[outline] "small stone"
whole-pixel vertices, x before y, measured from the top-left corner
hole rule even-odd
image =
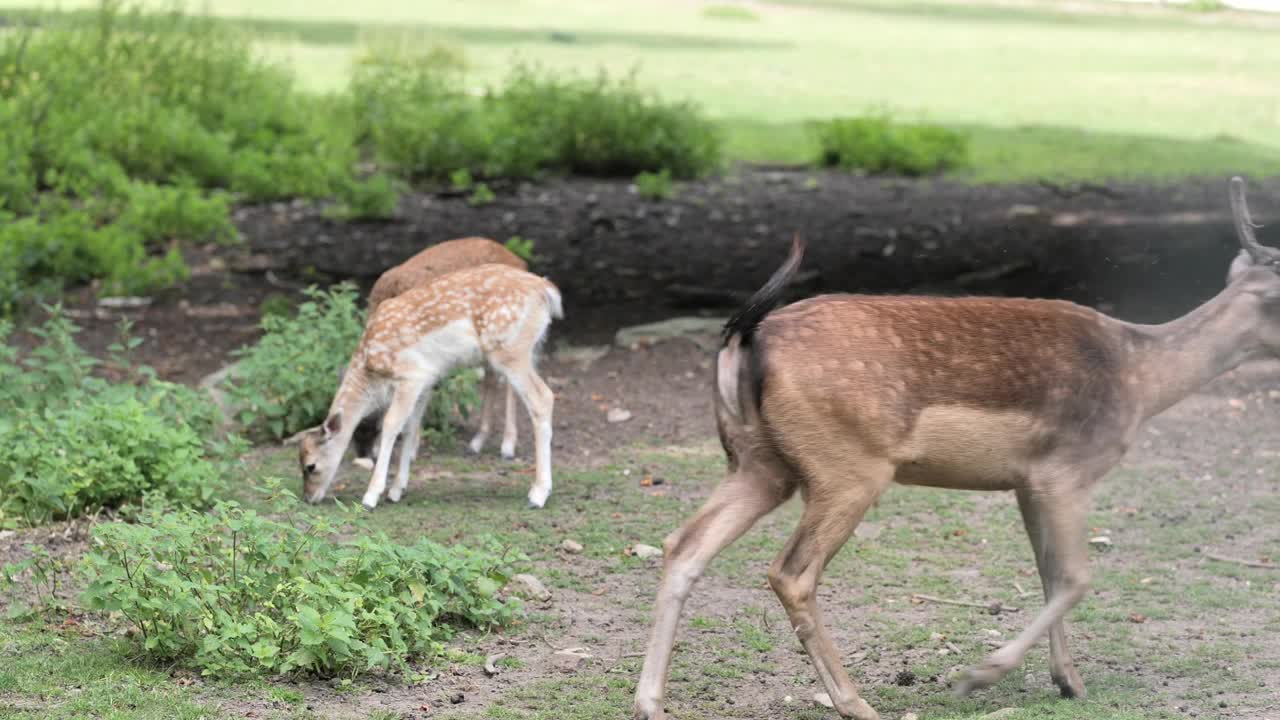
[[[834,709],[834,704],[828,693],[823,692],[814,694],[813,699],[815,704],[822,707]]]
[[[522,590],[531,598],[540,601],[545,601],[551,599],[551,593],[537,578],[529,574],[518,574],[512,577],[512,582],[516,584],[518,590]]]
[[[903,715],[901,720],[919,720],[918,714],[914,713],[907,713]]]
[[[607,412],[607,422],[615,424],[625,422],[632,418],[632,413],[624,408],[613,407]]]
[[[1099,549],[1109,549],[1112,545],[1112,541],[1109,536],[1097,536],[1090,538],[1089,543],[1091,546]]]
[[[663,551],[659,548],[645,544],[637,544],[632,546],[631,551],[632,555],[644,559],[663,556]]]
[[[783,697],[783,702],[787,704],[791,704],[794,700],[794,699],[791,695],[787,695]]]
[[[465,700],[465,695],[461,692],[455,692],[450,696],[449,700],[451,704],[462,704]]]
[[[578,671],[584,663],[593,657],[582,648],[567,648],[554,653],[552,657],[552,662],[554,666],[559,672],[570,673]]]
[[[989,637],[996,638],[1002,637],[1002,633],[996,629],[987,629],[986,633]]]
[[[571,554],[578,554],[582,552],[584,548],[583,545],[571,539],[565,539],[560,546],[562,550]]]

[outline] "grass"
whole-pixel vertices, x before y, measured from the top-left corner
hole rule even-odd
[[[742,8],[726,4],[669,3],[659,13],[645,0],[593,3],[587,0],[459,3],[380,0],[308,13],[300,3],[283,0],[224,0],[213,12],[239,21],[260,35],[263,52],[292,61],[304,85],[319,91],[344,87],[356,48],[368,41],[390,37],[455,45],[465,51],[475,87],[498,83],[517,56],[559,71],[604,66],[619,73],[639,64],[641,79],[670,97],[694,98],[725,124],[729,151],[740,160],[804,163],[813,153],[805,128],[807,121],[887,109],[904,122],[934,122],[970,132],[974,180],[1009,181],[1037,177],[1166,179],[1188,175],[1280,173],[1280,142],[1275,120],[1280,109],[1272,80],[1280,71],[1280,48],[1272,41],[1280,19],[1237,12],[1197,13],[1177,8],[1127,7],[1123,4],[1042,2],[989,5],[931,0],[779,0],[751,5],[752,22],[726,22]],[[30,1],[0,0],[0,7],[30,6]],[[84,6],[92,0],[63,0],[61,7]]]
[[[1191,548],[1207,530],[1204,513],[1176,523],[1159,513],[1126,514],[1121,508],[1194,508],[1192,474],[1168,466],[1127,467],[1114,473],[1099,491],[1089,526],[1109,529],[1114,548],[1091,553],[1096,589],[1070,616],[1072,647],[1091,694],[1085,703],[1060,701],[1048,680],[1046,644],[1034,648],[1023,666],[994,688],[967,699],[955,699],[944,684],[951,671],[982,659],[993,632],[1010,639],[1041,605],[1031,556],[1013,501],[1002,495],[894,487],[867,517],[881,531],[875,540],[853,539],[831,562],[819,597],[853,675],[885,718],[915,712],[928,720],[971,720],[1002,707],[1017,708],[1010,718],[1130,720],[1179,717],[1178,704],[1211,718],[1262,709],[1280,654],[1267,639],[1278,626],[1270,587],[1255,572],[1218,562],[1197,563]],[[455,667],[450,675],[476,674],[487,654],[505,652],[503,691],[481,704],[436,707],[437,716],[462,719],[557,718],[577,720],[618,715],[630,702],[660,565],[624,554],[637,541],[654,545],[695,510],[722,474],[723,460],[713,442],[689,448],[622,448],[604,468],[559,468],[556,491],[545,509],[531,513],[522,501],[530,477],[521,465],[441,451],[422,461],[404,502],[376,509],[378,525],[396,538],[461,542],[486,532],[529,553],[535,573],[556,595],[550,606],[530,606],[530,622],[505,640],[474,632],[460,633],[442,663]],[[799,502],[793,499],[716,559],[690,600],[671,672],[667,704],[682,718],[830,718],[808,701],[817,684],[777,602],[763,583],[765,570],[798,520]],[[301,683],[182,687],[165,673],[134,664],[123,641],[22,624],[0,627],[0,647],[18,661],[0,670],[0,707],[43,708],[54,717],[216,717],[209,704],[233,698],[242,706],[276,708],[279,717],[325,716],[330,710],[369,712],[387,697],[359,680],[335,700],[327,689]],[[1271,538],[1279,505],[1265,504],[1215,520],[1214,533]],[[549,651],[536,637],[558,645],[585,645],[598,659],[572,675],[539,674]],[[1020,605],[1023,611],[994,617],[966,608],[910,602],[913,592]],[[294,474],[292,452],[270,448],[247,458],[248,477]],[[401,691],[410,698],[448,696],[430,681]],[[364,475],[351,474],[338,495],[351,501],[363,491]],[[585,546],[581,555],[566,555],[558,546],[568,537]],[[910,670],[918,680],[908,688],[892,682],[901,670]],[[642,487],[637,480],[647,474],[667,480],[662,486]],[[332,515],[337,507],[327,502],[305,512]],[[251,505],[257,496],[243,489],[236,498]],[[1035,592],[1024,599],[1014,592],[1015,583]],[[1130,620],[1134,612],[1147,616],[1143,625]]]

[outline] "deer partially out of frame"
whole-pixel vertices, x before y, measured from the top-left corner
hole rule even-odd
[[[506,265],[521,270],[527,270],[527,262],[496,241],[483,237],[466,237],[445,241],[426,248],[402,263],[384,272],[375,283],[369,295],[367,317],[372,318],[378,306],[385,301],[452,271],[490,263]],[[481,388],[480,425],[469,444],[470,451],[477,453],[482,451],[490,433],[493,415],[499,399],[499,374],[489,367],[485,373]],[[375,413],[361,421],[353,437],[356,464],[371,470],[382,413]],[[509,385],[506,389],[505,420],[500,452],[503,457],[513,458],[518,436],[514,395]]]
[[[551,320],[563,317],[560,292],[549,280],[505,265],[488,264],[452,272],[380,303],[369,320],[322,426],[301,434],[299,459],[303,474],[303,496],[312,503],[322,500],[358,425],[367,416],[383,411],[377,460],[362,504],[373,509],[386,488],[392,446],[403,429],[397,481],[387,494],[389,501],[398,502],[408,482],[410,464],[419,447],[421,421],[435,383],[454,368],[483,361],[503,376],[528,409],[534,429],[536,472],[528,497],[531,506],[542,507],[552,489],[550,457],[554,395],[535,370],[535,358]]]
[[[1242,250],[1230,269],[1226,290],[1187,315],[1161,326],[1129,324],[1069,302],[1021,299],[824,295],[773,310],[801,261],[803,246],[797,239],[785,264],[727,325],[715,372],[714,399],[718,431],[728,459],[728,475],[696,515],[665,539],[665,565],[643,668],[634,699],[635,718],[662,718],[663,691],[679,616],[693,585],[713,557],[799,489],[806,504],[799,524],[767,575],[836,710],[844,717],[871,720],[879,717],[850,680],[817,605],[816,588],[823,569],[890,483],[973,490],[1010,490],[1015,493],[1042,580],[1046,603],[1020,634],[966,672],[955,686],[960,695],[993,684],[1020,663],[1031,645],[1048,633],[1051,677],[1065,697],[1084,697],[1085,687],[1068,651],[1063,618],[1089,588],[1085,520],[1092,487],[1123,456],[1143,422],[1245,360],[1280,354],[1280,251],[1256,242],[1240,178],[1231,179],[1231,199]]]

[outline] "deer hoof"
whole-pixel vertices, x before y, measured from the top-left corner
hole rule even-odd
[[[637,700],[633,708],[633,720],[664,720],[665,716],[663,709],[659,704],[651,701],[641,701]]]
[[[373,510],[377,505],[378,500],[377,496],[372,496],[366,495],[362,500],[362,504],[366,510]]]
[[[358,457],[353,460],[353,464],[366,470],[371,471],[374,469],[374,463],[372,459],[363,457]]]
[[[976,691],[989,687],[997,682],[1008,672],[1001,667],[989,662],[968,669],[959,679],[955,686],[955,695],[959,697],[966,697]]]
[[[468,444],[468,449],[471,454],[480,454],[483,449],[486,439],[483,435],[476,435]]]
[[[1078,673],[1073,667],[1068,672],[1063,675],[1054,675],[1053,680],[1059,689],[1062,697],[1069,699],[1086,699],[1087,692],[1083,682]]]
[[[847,701],[836,704],[836,710],[843,718],[851,718],[854,720],[881,720],[878,712],[868,703],[860,697],[854,697],[851,701]]]
[[[397,503],[401,500],[402,492],[399,488],[393,488],[388,492],[387,497],[388,501],[392,503]]]

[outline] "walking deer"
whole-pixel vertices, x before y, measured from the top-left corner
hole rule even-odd
[[[535,357],[552,319],[563,318],[560,292],[549,280],[505,265],[487,264],[452,272],[380,303],[370,318],[322,425],[301,434],[299,455],[305,499],[314,503],[323,499],[334,478],[343,455],[359,423],[371,414],[382,413],[377,460],[362,504],[373,509],[386,489],[392,447],[398,435],[407,428],[402,440],[396,482],[387,494],[389,501],[398,502],[407,484],[410,465],[419,447],[421,421],[436,382],[454,368],[483,361],[503,376],[528,409],[534,430],[536,474],[528,496],[530,506],[542,507],[552,490],[551,449],[553,394],[535,370]]]
[[[804,246],[797,237],[787,261],[726,325],[715,370],[714,399],[718,432],[728,460],[728,475],[698,512],[665,540],[665,563],[646,655],[634,700],[635,718],[660,719],[667,672],[681,608],[709,561],[798,489],[806,503],[798,526],[769,569],[768,579],[837,711],[844,717],[871,720],[879,717],[850,680],[817,605],[816,588],[824,568],[890,483],[958,489],[1014,491],[1031,544],[1047,601],[1022,632],[963,674],[954,687],[962,696],[992,684],[1020,664],[1029,648],[1048,633],[1051,678],[1065,697],[1084,697],[1086,690],[1069,654],[1063,619],[1089,588],[1085,519],[1093,485],[1121,459],[1143,422],[1245,360],[1280,354],[1280,251],[1257,243],[1245,200],[1244,180],[1232,178],[1230,194],[1241,251],[1230,268],[1226,290],[1185,316],[1162,325],[1133,325],[1063,300],[823,295],[774,310],[801,262]]]
[[[368,317],[372,318],[375,310],[382,302],[455,270],[491,263],[501,264],[520,270],[527,270],[527,262],[496,241],[482,237],[465,237],[446,241],[426,248],[402,263],[384,272],[375,283],[368,298]],[[492,418],[499,399],[500,375],[492,368],[487,368],[481,386],[480,425],[468,448],[475,453],[481,453],[490,433]],[[381,413],[376,413],[365,418],[357,428],[353,437],[355,464],[370,469],[374,468],[372,459],[381,420]],[[500,452],[504,458],[513,458],[518,436],[515,401],[512,389],[508,384],[505,396],[505,420]]]

